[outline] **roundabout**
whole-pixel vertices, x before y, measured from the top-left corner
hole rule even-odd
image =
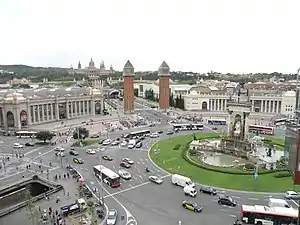
[[[205,185],[227,189],[245,191],[268,192],[272,193],[281,192],[288,190],[293,189],[292,180],[287,171],[279,165],[275,170],[269,170],[262,168],[258,170],[258,176],[254,177],[254,166],[249,162],[240,167],[233,167],[209,165],[200,160],[199,161],[199,156],[195,156],[189,148],[189,144],[196,139],[200,141],[206,141],[210,139],[216,140],[221,136],[216,133],[198,133],[200,134],[195,134],[173,137],[159,141],[154,145],[152,147],[149,154],[154,163],[161,168],[171,173],[177,173],[186,176],[199,183]],[[271,146],[275,145],[279,146],[283,146],[283,140],[278,138],[268,137],[263,140],[265,145]],[[210,158],[222,157],[217,153],[206,153],[209,159]],[[211,154],[218,154],[215,156],[211,157]],[[231,157],[228,155],[224,155],[224,157]]]

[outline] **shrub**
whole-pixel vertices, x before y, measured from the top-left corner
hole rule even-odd
[[[180,144],[176,144],[173,149],[174,150],[179,150],[181,146]]]
[[[244,166],[246,170],[254,170],[255,168],[256,167],[252,164],[250,163],[246,163],[248,164],[244,164],[246,165]]]
[[[283,173],[278,173],[273,176],[276,178],[282,178],[289,177],[292,175],[288,172],[281,172]]]

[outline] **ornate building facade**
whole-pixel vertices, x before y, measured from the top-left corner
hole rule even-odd
[[[71,66],[71,67],[69,70],[69,74],[81,74],[87,76],[91,79],[96,79],[102,76],[109,76],[113,74],[114,74],[114,70],[112,66],[112,64],[109,69],[106,69],[104,62],[104,61],[101,62],[99,68],[96,67],[95,63],[91,57],[90,63],[89,61],[88,67],[82,68],[81,62],[79,61],[77,69],[76,69]]]

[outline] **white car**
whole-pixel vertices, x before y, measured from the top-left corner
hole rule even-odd
[[[60,151],[59,152],[55,152],[55,155],[59,157],[65,157],[65,153]]]
[[[132,165],[133,163],[134,165],[134,161],[129,158],[124,158],[123,157],[122,162],[125,162]]]
[[[111,144],[111,140],[109,139],[105,139],[107,140],[103,141],[102,145],[110,145]]]
[[[23,148],[24,146],[18,143],[14,143],[13,147],[16,148]]]
[[[163,180],[156,176],[149,176],[148,180],[149,178],[149,182],[150,181],[157,184],[162,184],[163,182]]]
[[[65,151],[65,149],[61,147],[56,147],[55,146],[54,151],[59,151],[60,152]]]
[[[88,154],[95,155],[96,153],[97,152],[93,149],[87,149],[86,152]]]
[[[123,169],[122,169],[118,171],[118,173],[120,176],[121,177],[126,180],[132,179],[130,178],[132,177],[131,174],[129,172]]]
[[[119,143],[120,142],[116,140],[112,142],[111,145],[113,146],[117,146]]]
[[[108,213],[108,216],[106,222],[107,225],[115,225],[117,220],[117,210],[115,209],[110,209]]]
[[[122,147],[126,147],[128,143],[125,141],[124,141],[119,145]]]
[[[150,138],[158,138],[159,136],[159,134],[157,133],[152,133],[150,136]]]
[[[299,193],[298,193],[294,191],[287,191],[284,196],[286,199],[300,199],[300,197]]]

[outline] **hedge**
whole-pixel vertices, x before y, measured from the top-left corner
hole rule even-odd
[[[253,175],[253,171],[249,172],[241,170],[242,171],[234,171],[229,168],[223,168],[215,166],[209,166],[204,164],[198,163],[191,159],[190,159],[188,155],[189,147],[190,142],[188,142],[185,147],[185,148],[182,149],[181,154],[182,158],[187,162],[197,167],[207,170],[215,172],[217,172],[229,174],[242,175]],[[285,169],[280,169],[278,170],[267,170],[259,171],[258,174],[268,174],[275,173],[281,171],[288,171]],[[204,138],[207,139],[209,139],[209,137]]]

